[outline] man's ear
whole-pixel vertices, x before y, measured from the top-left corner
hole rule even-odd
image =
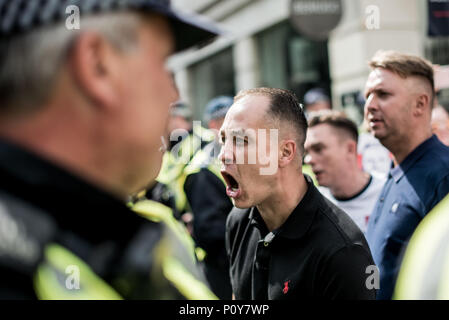
[[[426,113],[429,113],[429,110],[432,110],[432,106],[430,106],[431,100],[428,93],[422,93],[418,95],[417,94],[413,111],[413,115],[419,117]]]
[[[346,147],[349,154],[353,154],[357,155],[357,144],[354,140],[350,139],[347,139],[346,143]]]
[[[114,106],[118,102],[117,91],[115,86],[117,75],[117,56],[110,44],[101,35],[91,32],[87,32],[81,34],[77,39],[74,45],[69,61],[74,79],[80,91],[91,101],[97,106],[106,107]]]
[[[278,162],[278,164],[280,168],[285,167],[292,162],[297,155],[297,145],[295,141],[293,140],[284,140],[281,145],[280,150],[280,154]]]

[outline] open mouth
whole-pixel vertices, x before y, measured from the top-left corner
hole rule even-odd
[[[375,126],[380,123],[384,121],[378,118],[373,118],[375,117],[369,119],[369,123],[371,127]]]
[[[226,192],[228,196],[232,198],[236,198],[241,194],[241,190],[239,184],[235,178],[230,174],[225,171],[221,171],[221,173],[223,177],[225,180],[227,186],[226,188]]]

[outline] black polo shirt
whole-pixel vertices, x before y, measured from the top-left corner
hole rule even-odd
[[[322,196],[313,184],[310,178],[306,176],[308,189],[304,197],[285,222],[279,229],[269,232],[256,207],[245,210],[234,208],[227,219],[226,246],[230,262],[230,275],[233,289],[236,299],[287,299],[310,298],[339,299],[375,299],[375,289],[368,289],[369,278],[373,273],[367,267],[374,264],[368,245],[362,233],[349,216]]]

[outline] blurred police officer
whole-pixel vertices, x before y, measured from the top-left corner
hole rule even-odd
[[[175,145],[191,133],[192,133],[192,112],[190,108],[187,104],[182,101],[178,101],[172,105],[170,114],[170,118],[167,130],[167,135],[169,136],[174,133],[175,133],[178,139],[174,139],[169,141],[169,151]]]
[[[175,168],[177,164],[173,155],[169,152],[176,144],[181,143],[188,137],[192,130],[192,113],[188,105],[181,101],[174,102],[170,109],[170,115],[167,127],[165,141],[167,150],[164,154],[161,170],[157,179],[145,190],[136,194],[134,201],[145,199],[153,200],[172,208],[174,216],[178,219],[180,219],[180,212],[177,211],[176,200],[180,197],[176,197],[178,188],[176,188],[176,176],[180,174],[185,164],[179,168]],[[176,139],[170,139],[171,132],[176,135]],[[170,174],[176,175],[171,178]]]
[[[227,112],[233,102],[233,98],[226,96],[220,96],[213,99],[207,104],[204,119],[208,125],[217,135],[215,140],[210,143],[197,153],[185,170],[186,178],[184,188],[190,208],[193,214],[193,235],[197,245],[205,251],[204,266],[207,279],[216,295],[223,299],[231,299],[232,292],[229,275],[229,265],[225,248],[225,227],[228,214],[232,208],[232,203],[226,194],[226,188],[224,180],[220,172],[220,164],[217,159],[220,149],[218,138],[218,131],[221,127]]]
[[[124,203],[126,199],[154,179],[159,171],[162,155],[158,150],[167,125],[170,104],[177,98],[170,73],[165,70],[166,59],[171,54],[213,37],[215,33],[187,18],[178,16],[167,1],[73,1],[81,12],[81,30],[68,30],[65,25],[66,8],[72,1],[27,1],[12,0],[0,2],[0,138],[0,226],[0,298],[87,299],[150,298],[204,298],[211,297],[192,264],[188,254],[164,225],[152,223],[131,212]],[[193,294],[192,285],[196,286],[199,294]]]
[[[200,125],[200,122],[195,122],[193,127],[191,123],[191,112],[189,106],[182,101],[178,101],[173,106],[167,132],[166,133],[169,139],[168,151],[164,154],[162,167],[157,179],[158,182],[164,184],[174,196],[176,216],[178,217],[182,216],[185,221],[185,214],[190,215],[187,199],[183,187],[185,180],[185,176],[184,171],[186,167],[192,160],[196,153],[209,143],[214,140],[214,134],[210,131]]]
[[[304,100],[306,115],[311,114],[309,113],[324,110],[328,110],[332,109],[330,99],[324,89],[317,87],[309,90],[304,96]]]
[[[438,138],[445,145],[449,146],[449,113],[447,109],[441,105],[437,105],[432,112],[432,120],[431,118],[432,131]]]
[[[449,300],[449,275],[447,265],[449,250],[449,243],[448,239],[449,231],[449,194],[431,210],[418,226],[412,236],[406,250],[401,266],[393,297],[394,299],[409,300]]]

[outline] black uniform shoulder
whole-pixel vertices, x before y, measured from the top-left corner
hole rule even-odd
[[[43,259],[44,249],[48,243],[52,242],[56,238],[57,232],[56,224],[50,216],[43,211],[15,197],[0,191],[0,299],[35,299],[36,297],[33,289],[32,278],[37,268]]]

